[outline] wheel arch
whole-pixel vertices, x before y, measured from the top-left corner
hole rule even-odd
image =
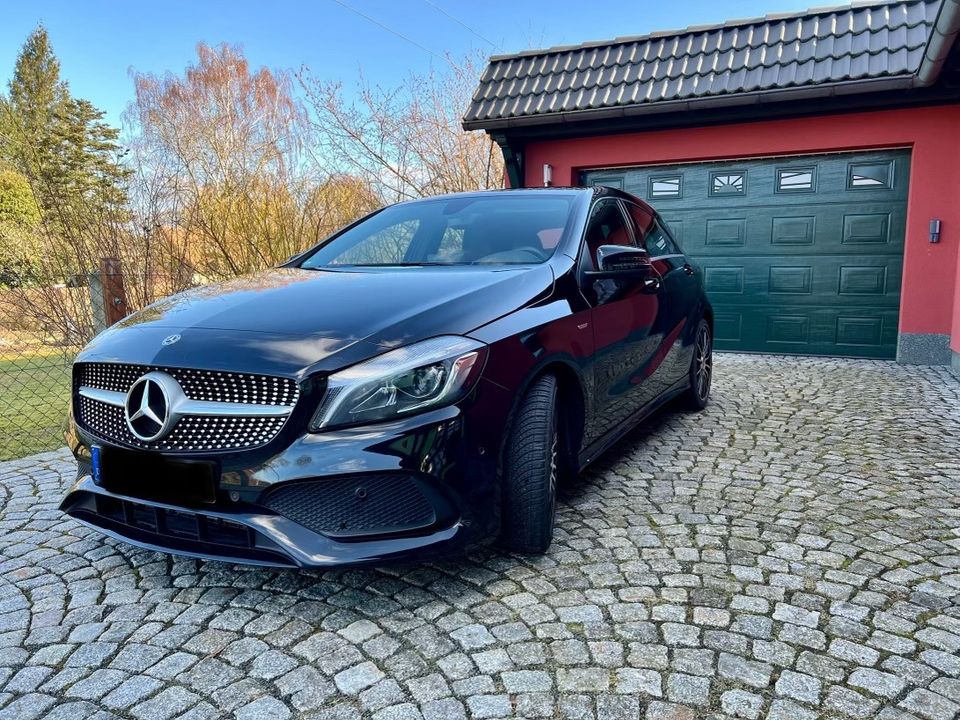
[[[712,306],[708,300],[704,300],[702,317],[707,321],[710,330],[711,338],[714,334],[714,312]]]
[[[588,399],[585,383],[579,368],[570,359],[554,356],[543,360],[532,368],[518,388],[509,413],[498,456],[498,474],[502,478],[505,449],[520,405],[528,390],[538,379],[547,374],[552,374],[557,379],[560,428],[564,474],[574,473],[578,470],[579,452],[583,441]]]

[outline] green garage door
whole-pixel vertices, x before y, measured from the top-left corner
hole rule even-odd
[[[717,349],[893,358],[896,350],[910,152],[899,151],[801,156],[707,163],[595,170],[582,173],[582,184],[614,185],[647,200],[664,216],[687,254],[703,265],[707,290],[715,309],[716,343]]]

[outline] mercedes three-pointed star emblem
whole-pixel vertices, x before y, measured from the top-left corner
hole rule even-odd
[[[179,387],[171,376],[163,372],[152,371],[139,378],[131,387],[127,394],[125,404],[125,415],[128,428],[135,437],[146,442],[157,440],[166,435],[172,427],[174,418],[171,412],[172,401]]]

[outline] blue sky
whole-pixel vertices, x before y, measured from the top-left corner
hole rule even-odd
[[[259,3],[252,0],[155,0],[122,2],[118,0],[36,0],[4,3],[0,7],[0,84],[6,89],[21,42],[38,23],[46,25],[72,92],[105,110],[111,123],[117,124],[134,91],[129,71],[179,72],[194,59],[196,42],[240,44],[253,66],[296,69],[306,64],[317,77],[350,82],[362,70],[368,81],[389,86],[410,72],[428,71],[447,51],[458,56],[476,50],[490,54],[631,35],[804,8],[803,0],[738,0],[734,3],[719,3],[714,0],[638,0],[616,3],[585,2],[581,0],[286,0]]]

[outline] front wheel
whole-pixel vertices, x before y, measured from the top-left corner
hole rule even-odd
[[[510,551],[527,554],[543,554],[552,542],[555,512],[558,468],[559,436],[557,402],[557,379],[551,375],[544,375],[533,383],[521,402],[508,437],[504,459],[502,531],[500,539],[501,546]]]
[[[705,408],[708,403],[711,391],[713,362],[712,357],[712,336],[709,325],[706,320],[701,319],[697,327],[694,345],[694,353],[689,371],[690,386],[685,395],[685,405],[690,409],[699,411]]]

